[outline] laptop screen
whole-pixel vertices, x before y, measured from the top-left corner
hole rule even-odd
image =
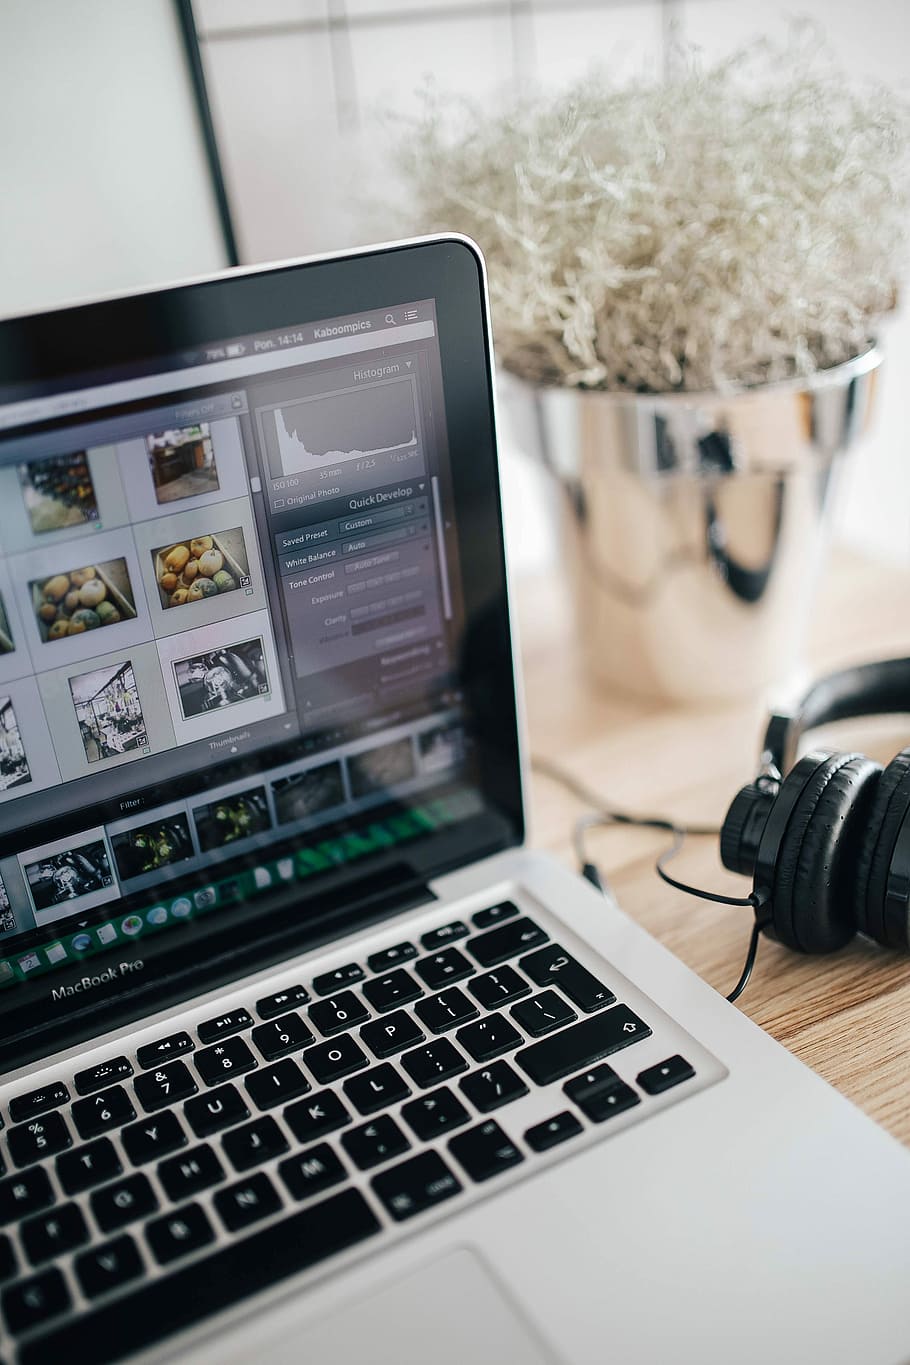
[[[223,929],[238,907],[268,909],[338,873],[381,854],[385,860],[485,814],[472,709],[463,674],[467,609],[440,348],[440,318],[435,297],[393,298],[384,306],[226,337],[102,375],[0,405],[0,987],[0,1004],[43,978],[43,997],[59,1004],[104,983],[105,973],[143,972],[150,942],[194,927],[194,950],[203,955],[206,925]]]

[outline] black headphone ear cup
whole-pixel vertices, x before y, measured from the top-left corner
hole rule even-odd
[[[862,841],[858,857],[854,899],[856,923],[859,931],[888,947],[884,914],[888,874],[899,830],[910,805],[910,747],[896,755],[883,772]]]
[[[843,947],[856,933],[852,869],[882,771],[880,765],[859,754],[835,754],[823,761],[808,778],[788,824],[779,853],[772,900],[773,926],[781,942],[804,953],[827,953]]]

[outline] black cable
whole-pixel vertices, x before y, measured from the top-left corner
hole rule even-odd
[[[763,919],[756,919],[752,929],[749,945],[745,962],[739,981],[732,992],[726,996],[727,1001],[734,1004],[745,989],[751,977],[757,953],[758,943],[761,931],[770,923],[770,917]]]
[[[696,836],[719,836],[720,830],[717,825],[693,824],[683,825],[663,817],[632,814],[612,807],[583,782],[551,760],[537,755],[531,755],[530,765],[533,770],[562,786],[584,804],[605,815],[609,815],[616,823],[674,831],[678,830]]]

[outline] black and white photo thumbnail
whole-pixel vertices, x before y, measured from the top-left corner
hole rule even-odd
[[[274,781],[272,787],[277,819],[281,825],[303,820],[317,813],[342,804],[345,798],[341,765],[337,760]]]
[[[0,696],[0,790],[5,790],[29,782],[31,775],[17,718],[10,697]]]
[[[183,814],[174,814],[112,836],[111,843],[119,874],[122,880],[127,880],[183,862],[192,857],[194,853],[187,816]]]
[[[148,748],[149,742],[139,694],[131,661],[127,661],[68,678],[69,685],[86,757],[90,763],[119,756],[125,753]]]
[[[207,851],[241,841],[271,828],[271,822],[264,788],[254,788],[238,794],[226,797],[194,809],[193,813],[200,849]]]
[[[19,465],[19,476],[25,507],[33,534],[37,535],[99,521],[97,497],[86,452],[82,451],[70,455],[49,457]]]
[[[350,756],[347,761],[352,795],[358,797],[378,793],[401,784],[415,776],[414,754],[411,739],[405,737],[390,743],[372,748]]]
[[[6,608],[2,594],[0,594],[0,656],[14,652],[16,647]]]
[[[25,865],[24,870],[36,911],[48,910],[69,901],[77,901],[90,894],[112,886],[113,878],[106,848],[103,840],[96,840],[68,850],[39,857],[35,862]]]
[[[2,877],[0,877],[0,935],[6,935],[13,932],[16,928],[15,917],[11,907],[9,896],[6,890]]]
[[[262,637],[177,660],[173,665],[178,695],[183,718],[189,719],[269,693],[270,689]]]

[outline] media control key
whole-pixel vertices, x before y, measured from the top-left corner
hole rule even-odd
[[[194,1049],[193,1040],[187,1032],[178,1032],[151,1044],[144,1045],[137,1050],[137,1058],[140,1068],[147,1070],[164,1064]]]
[[[365,976],[364,970],[358,963],[349,963],[337,969],[317,976],[313,981],[313,988],[317,995],[324,996],[330,995],[342,987],[362,981]]]
[[[379,951],[369,956],[367,960],[370,970],[377,973],[384,972],[396,967],[405,961],[413,959],[417,956],[417,947],[412,943],[406,941],[387,949]]]
[[[459,1193],[464,1188],[436,1151],[426,1151],[372,1178],[371,1185],[395,1221],[403,1221]]]
[[[461,921],[454,921],[423,934],[420,941],[424,951],[435,952],[452,942],[468,936],[470,931],[467,925]]]
[[[651,1035],[651,1029],[625,1006],[618,1005],[552,1035],[517,1052],[514,1060],[537,1085],[545,1085],[591,1066],[606,1056]]]
[[[77,1093],[81,1095],[89,1095],[114,1083],[128,1078],[133,1075],[133,1066],[126,1056],[120,1056],[77,1073],[74,1077],[74,1083]]]
[[[256,1001],[256,1010],[262,1020],[268,1020],[285,1013],[289,1010],[308,1003],[310,998],[309,993],[302,985],[296,984]]]
[[[210,1044],[251,1027],[254,1021],[248,1011],[244,1008],[237,1008],[198,1025],[197,1032],[200,1039],[204,1044]]]

